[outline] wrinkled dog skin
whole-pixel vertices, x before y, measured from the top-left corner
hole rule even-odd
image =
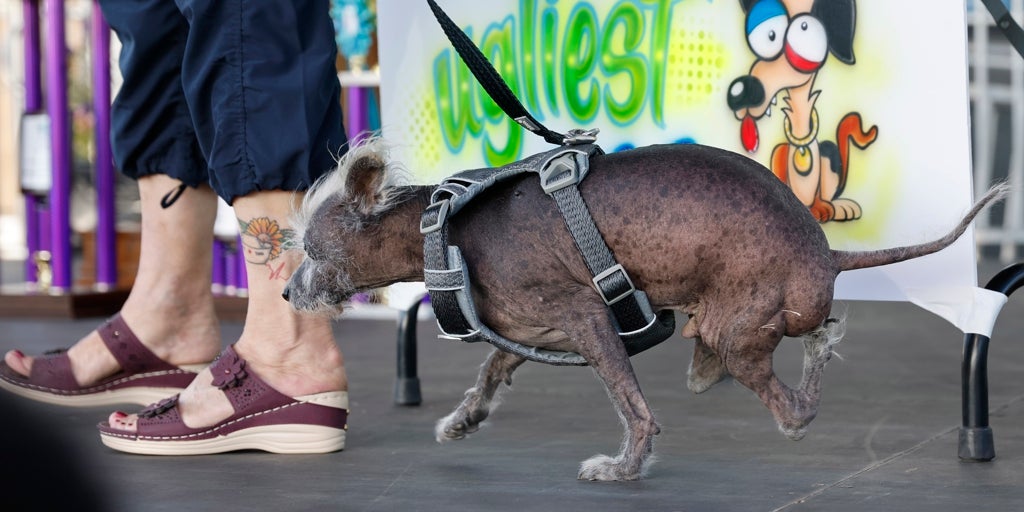
[[[822,369],[842,335],[842,322],[829,319],[835,278],[841,271],[893,263],[935,252],[956,240],[983,206],[1005,193],[1003,186],[992,189],[944,238],[916,246],[868,252],[831,251],[816,219],[770,171],[746,157],[697,144],[646,147],[592,158],[590,174],[580,187],[596,223],[616,257],[657,310],[672,309],[690,316],[681,333],[696,340],[687,386],[699,394],[729,374],[763,401],[784,434],[798,440],[818,410]],[[526,345],[575,352],[584,356],[603,384],[626,427],[621,450],[615,457],[600,455],[583,462],[578,477],[593,480],[635,480],[645,471],[659,427],[641,391],[627,355],[556,206],[532,175],[493,187],[450,220],[449,243],[460,246],[471,274],[472,291],[481,319],[498,334]],[[307,257],[290,280],[285,294],[296,309],[338,314],[343,301],[355,293],[396,282],[423,280],[423,238],[418,229],[420,213],[428,206],[432,186],[403,186],[378,140],[351,150],[339,168],[308,193],[297,220]],[[483,364],[476,383],[453,413],[437,422],[438,441],[460,439],[473,432],[489,414],[496,391],[525,360],[496,349]],[[783,336],[802,338],[805,349],[803,378],[797,388],[788,387],[773,373],[772,354]]]

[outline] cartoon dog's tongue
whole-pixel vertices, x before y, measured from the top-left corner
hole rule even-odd
[[[759,143],[759,136],[756,122],[752,116],[746,115],[742,121],[741,126],[741,140],[744,147],[749,153],[753,153],[757,150]]]

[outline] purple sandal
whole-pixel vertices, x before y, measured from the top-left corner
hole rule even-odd
[[[98,334],[122,369],[97,383],[86,386],[78,385],[72,373],[69,359],[65,349],[50,351],[34,360],[30,376],[26,377],[16,372],[0,359],[0,388],[26,398],[58,405],[84,407],[103,406],[126,403],[147,404],[178,392],[185,388],[206,365],[184,365],[180,367],[164,362],[141,343],[118,313],[97,329]]]
[[[118,451],[150,455],[198,455],[250,449],[279,453],[326,453],[343,449],[347,427],[348,403],[347,392],[339,391],[292,398],[281,394],[246,369],[246,363],[232,348],[228,347],[210,367],[213,378],[212,384],[223,391],[234,408],[234,414],[216,425],[192,429],[182,422],[177,405],[178,395],[173,396],[146,408],[138,414],[136,433],[112,428],[106,421],[98,425],[103,444]]]

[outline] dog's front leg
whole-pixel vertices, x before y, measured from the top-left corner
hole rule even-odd
[[[435,437],[438,442],[463,439],[469,434],[477,431],[479,427],[497,404],[492,401],[501,382],[510,387],[512,372],[526,360],[521,357],[495,349],[483,364],[480,371],[475,386],[466,391],[464,399],[452,413],[438,421],[435,427]]]
[[[624,346],[610,322],[604,307],[601,303],[594,314],[576,318],[580,320],[569,329],[578,329],[569,335],[577,341],[580,351],[605,385],[612,402],[625,427],[625,432],[621,450],[617,456],[597,455],[583,462],[577,477],[582,480],[636,480],[642,477],[652,459],[653,439],[660,431],[637,380]]]

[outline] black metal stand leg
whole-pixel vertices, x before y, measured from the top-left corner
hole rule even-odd
[[[965,338],[962,363],[962,425],[960,429],[958,455],[961,460],[983,462],[992,460],[995,456],[993,432],[989,425],[987,373],[987,358],[989,338],[979,334],[967,334]],[[1024,283],[1024,263],[1018,263],[1003,270],[990,280],[986,288],[1009,296]]]
[[[422,402],[420,383],[417,374],[417,318],[421,300],[417,300],[405,311],[400,314],[398,321],[397,352],[397,372],[394,393],[394,402],[399,405],[418,405]]]
[[[988,422],[987,355],[989,338],[979,334],[967,334],[965,338],[962,363],[962,425],[959,432],[958,455],[961,460],[983,462],[992,460],[995,456],[993,434]]]

